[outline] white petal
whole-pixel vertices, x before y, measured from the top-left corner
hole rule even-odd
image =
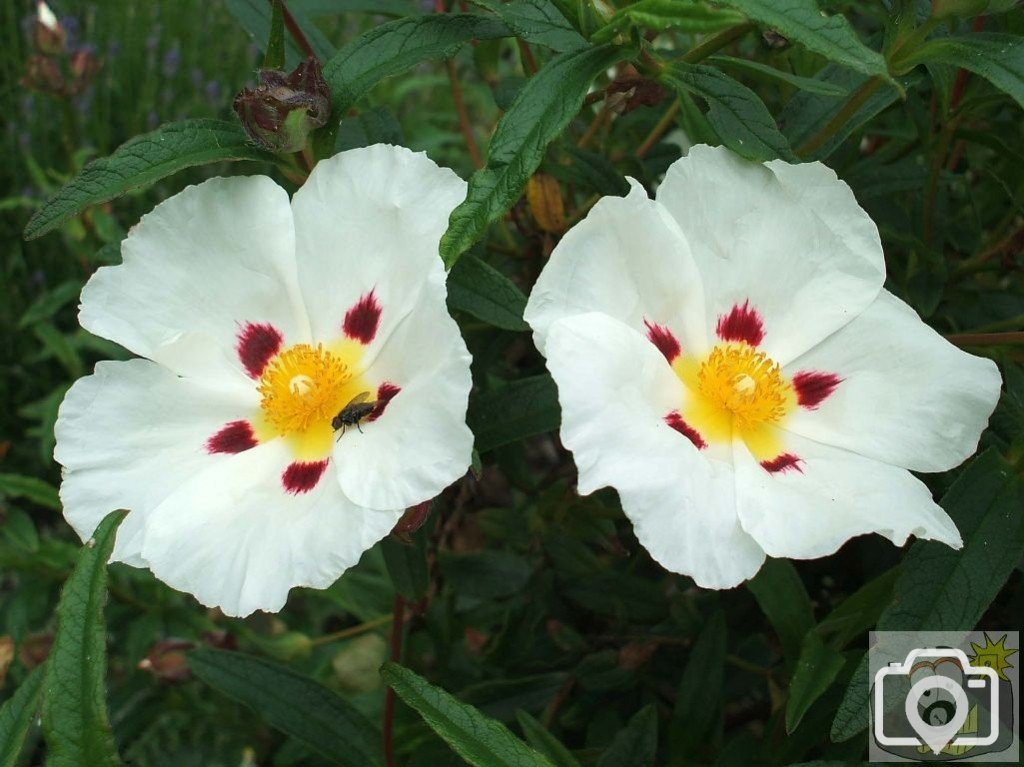
[[[146,523],[143,556],[156,576],[173,587],[193,594],[204,605],[217,607],[230,616],[245,616],[257,610],[273,612],[283,607],[290,589],[297,586],[325,588],[359,560],[360,556],[393,528],[404,511],[369,511],[350,502],[341,491],[330,467],[311,491],[296,495],[284,493],[280,475],[291,459],[283,440],[275,440],[237,455],[192,478],[152,512]]]
[[[765,334],[761,347],[780,364],[785,364],[857,316],[873,301],[884,281],[885,269],[881,244],[874,224],[858,205],[850,189],[829,169],[818,162],[794,167],[778,161],[766,166],[750,163],[721,148],[697,146],[670,167],[657,198],[677,220],[690,246],[703,278],[708,326],[715,329],[719,318],[747,300],[763,319]]]
[[[335,443],[334,456],[342,489],[353,502],[372,508],[405,508],[433,498],[466,472],[471,463],[473,436],[465,421],[471,385],[470,356],[458,327],[446,309],[444,273],[439,260],[435,260],[436,267],[424,283],[418,304],[410,311],[383,344],[366,376],[375,383],[391,382],[401,389],[377,420],[361,425],[362,433],[350,429]]]
[[[589,312],[601,312],[643,333],[645,320],[668,327],[688,352],[703,352],[707,345],[701,282],[686,239],[672,219],[658,203],[650,200],[637,182],[633,182],[628,197],[605,197],[596,204],[584,220],[577,224],[562,238],[533,288],[524,317],[533,329],[537,348],[545,352],[545,337],[551,325],[561,318]]]
[[[997,367],[990,359],[975,357],[953,346],[920,320],[912,308],[884,290],[865,313],[785,368],[788,375],[807,370],[833,373],[843,380],[814,410],[799,408],[785,422],[786,429],[810,438],[917,471],[944,471],[956,466],[976,451],[979,438],[999,397],[1001,378]]]
[[[61,405],[55,428],[56,439],[55,458],[64,468],[60,494],[66,518],[83,540],[87,540],[107,513],[122,507],[131,511],[119,529],[112,559],[142,567],[141,534],[146,516],[189,477],[227,456],[208,454],[204,448],[208,439],[229,422],[249,416],[256,406],[255,391],[248,399],[225,395],[224,389],[213,389],[185,379],[146,359],[123,362],[99,362],[94,373],[75,382]]]
[[[415,304],[423,279],[439,264],[438,243],[448,224],[449,214],[465,196],[466,185],[453,171],[438,166],[425,155],[400,147],[380,144],[344,152],[319,163],[293,199],[299,278],[316,339],[325,340],[339,336],[346,312],[371,290],[383,309],[375,341],[380,344]]]
[[[80,320],[83,327],[179,373],[251,387],[236,351],[237,336],[245,323],[272,324],[289,344],[309,340],[308,324],[298,295],[294,253],[294,235],[287,193],[267,177],[214,178],[171,197],[141,219],[122,243],[123,265],[100,268],[83,289]]]
[[[850,537],[875,532],[883,535],[900,547],[909,535],[941,541],[958,549],[962,545],[958,531],[950,518],[933,500],[927,487],[905,470],[846,451],[818,444],[795,435],[784,435],[787,451],[801,459],[800,469],[769,473],[740,445],[735,450],[738,510],[743,527],[772,557],[815,558],[832,554]]]
[[[601,314],[593,313],[562,319],[551,326],[547,342],[548,366],[558,386],[562,413],[562,441],[573,453],[579,472],[579,491],[585,494],[606,486],[614,487],[642,545],[667,569],[691,576],[700,586],[727,589],[756,574],[764,559],[763,550],[740,528],[735,506],[733,471],[729,463],[706,458],[687,439],[665,424],[663,416],[680,405],[682,385],[656,349],[639,332]]]

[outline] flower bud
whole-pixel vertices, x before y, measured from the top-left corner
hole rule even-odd
[[[67,41],[67,34],[53,12],[43,0],[38,1],[36,11],[36,17],[32,28],[34,48],[39,52],[48,55],[58,55],[64,52]]]
[[[565,228],[564,206],[560,188],[557,180],[545,173],[536,173],[528,181],[526,192],[527,201],[534,218],[538,225],[543,231],[556,234],[563,232]]]
[[[305,147],[310,132],[326,123],[330,112],[329,89],[322,75],[320,64],[315,58],[309,58],[288,75],[278,70],[260,70],[259,83],[255,88],[245,88],[236,97],[233,105],[249,138],[258,145],[273,152],[288,153],[299,151]]]

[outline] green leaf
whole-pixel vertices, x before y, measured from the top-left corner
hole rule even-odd
[[[788,560],[768,559],[755,578],[748,581],[747,586],[774,628],[782,646],[784,654],[791,666],[796,663],[801,651],[801,644],[805,636],[815,625],[812,605],[803,583],[794,566]]]
[[[523,588],[529,580],[532,570],[528,562],[519,555],[509,551],[486,550],[478,552],[461,554],[443,550],[439,555],[440,568],[448,585],[458,594],[486,599],[493,599],[511,596]]]
[[[359,12],[398,17],[413,15],[419,15],[423,13],[419,3],[414,0],[289,0],[289,8],[294,14],[300,12],[308,17],[331,16],[349,12]]]
[[[596,31],[591,38],[594,42],[599,43],[608,41],[623,29],[633,24],[656,30],[675,29],[685,33],[707,33],[720,31],[744,22],[744,17],[740,13],[683,0],[641,0],[617,11],[605,26]]]
[[[1020,483],[1011,466],[994,450],[989,450],[974,459],[947,492],[940,504],[954,520],[964,541],[964,547],[958,551],[938,542],[918,541],[912,546],[903,561],[892,599],[878,620],[877,631],[965,631],[973,629],[1024,554],[1024,517],[1020,512],[1022,501]],[[832,740],[847,741],[865,728],[868,722],[868,662],[865,656],[851,680],[832,726]]]
[[[429,584],[428,554],[427,546],[433,525],[425,521],[420,527],[407,535],[405,540],[396,535],[387,535],[381,542],[381,550],[388,573],[395,591],[410,601],[416,601],[425,597]]]
[[[987,80],[993,85],[1013,98],[1024,109],[1024,39],[1018,35],[994,33],[979,33],[966,36],[953,36],[930,40],[914,51],[901,63],[908,67],[920,64],[940,63],[965,69]]]
[[[658,721],[656,707],[650,703],[633,716],[625,728],[617,733],[611,744],[598,761],[596,767],[619,767],[626,765],[633,767],[653,767],[656,757]]]
[[[515,380],[495,390],[483,393],[471,398],[467,417],[467,421],[475,436],[475,447],[480,452],[484,452],[519,440],[523,438],[557,429],[560,423],[560,410],[555,382],[548,374]]]
[[[600,46],[557,55],[526,83],[506,113],[499,121],[489,146],[486,167],[474,173],[469,182],[467,197],[451,214],[448,231],[441,238],[440,251],[445,264],[451,267],[463,252],[482,237],[489,225],[507,212],[520,197],[529,179],[539,166],[549,143],[559,135],[579,111],[586,93],[595,77],[628,54],[612,46]]]
[[[105,699],[106,679],[106,635],[103,609],[107,595],[107,563],[114,545],[116,531],[127,511],[114,511],[99,524],[91,540],[82,547],[74,569],[64,585],[56,611],[57,629],[46,666],[42,717],[44,734],[48,748],[46,767],[116,767],[121,764],[108,718]]]
[[[553,735],[540,724],[535,718],[522,709],[516,711],[516,717],[527,741],[533,748],[548,758],[553,767],[580,767],[579,763],[566,747]]]
[[[713,732],[722,714],[724,691],[724,669],[727,644],[725,614],[717,610],[707,622],[694,644],[680,681],[669,731],[669,742],[672,765],[691,761],[693,753]]]
[[[890,600],[893,588],[900,571],[898,566],[889,569],[862,586],[840,604],[823,620],[817,626],[816,633],[820,635],[831,635],[830,644],[839,650],[875,625],[880,615]]]
[[[779,115],[779,122],[790,144],[798,150],[810,139],[833,121],[847,103],[847,99],[839,99],[802,90],[794,96]],[[806,160],[824,159],[834,152],[843,142],[881,112],[899,100],[899,91],[883,82],[854,113],[844,120],[821,146],[802,158]],[[859,74],[830,64],[819,72],[815,79],[824,82],[833,84],[852,92],[865,85],[870,79]],[[920,78],[901,78],[901,87],[909,88],[918,82]]]
[[[382,763],[379,731],[357,710],[341,696],[318,682],[278,663],[237,652],[201,648],[188,653],[189,666],[198,678],[223,694],[253,709],[267,724],[301,741],[331,763],[348,767],[365,767]]]
[[[62,507],[57,490],[50,483],[37,478],[17,474],[5,473],[0,475],[0,495],[15,498],[25,498],[41,506],[59,511]]]
[[[39,296],[27,309],[18,322],[18,328],[23,329],[37,322],[50,319],[65,306],[79,296],[82,289],[82,283],[78,280],[68,280]]]
[[[79,353],[67,335],[62,332],[50,321],[43,321],[36,324],[32,330],[33,335],[39,340],[46,352],[56,360],[65,368],[72,379],[80,377],[83,373],[83,362]]]
[[[369,146],[378,143],[404,145],[402,129],[395,115],[385,107],[376,107],[362,111],[357,115],[344,117],[337,131],[334,147],[335,153],[349,149]]]
[[[817,633],[812,631],[806,634],[789,688],[789,695],[786,706],[785,719],[787,733],[793,733],[812,704],[820,698],[830,687],[845,664],[845,658],[841,652],[826,644]]]
[[[29,729],[38,712],[44,680],[45,666],[38,666],[30,673],[0,709],[0,767],[15,767],[19,762],[19,756]]]
[[[34,239],[51,231],[91,206],[111,200],[135,189],[142,188],[188,167],[225,161],[250,160],[274,161],[274,156],[251,145],[240,126],[234,122],[210,119],[195,119],[163,125],[155,131],[134,138],[122,145],[109,156],[89,163],[80,174],[60,189],[29,220],[24,233],[25,239]]]
[[[847,95],[848,91],[839,85],[815,78],[799,76],[753,60],[723,55],[717,55],[708,58],[706,62],[747,73],[759,79],[779,80],[804,91],[828,97],[839,97]]]
[[[503,724],[486,716],[473,707],[462,702],[443,690],[434,686],[415,673],[390,661],[381,668],[381,676],[403,701],[418,712],[432,729],[460,756],[473,767],[554,767],[549,760],[514,736]]]
[[[706,101],[709,106],[707,117],[723,144],[742,156],[758,161],[780,158],[795,160],[787,140],[779,131],[775,121],[759,97],[752,91],[716,68],[700,64],[691,65],[684,62],[676,62],[663,71],[659,79],[674,90],[690,92]]]
[[[283,69],[285,65],[285,54],[283,8],[283,0],[272,0],[272,14],[267,46],[265,51],[263,65],[264,69]]]
[[[488,9],[497,14],[508,27],[518,37],[529,42],[545,46],[557,52],[578,50],[587,46],[587,40],[578,33],[556,6],[547,0],[513,0],[509,2],[501,2],[497,0],[471,0],[474,4]]]
[[[882,55],[863,44],[846,18],[839,14],[829,16],[823,15],[816,0],[716,0],[717,4],[736,9],[752,20],[778,32],[787,38],[832,61],[863,73],[890,79],[885,59]]]
[[[465,14],[434,14],[399,19],[380,25],[361,35],[346,45],[324,66],[323,75],[331,90],[334,115],[343,115],[376,84],[383,79],[400,73],[425,60],[450,58],[466,43],[473,39],[491,39],[509,36],[509,30],[497,20],[483,15]]]
[[[451,308],[469,313],[473,316],[496,327],[514,331],[522,331],[530,329],[523,319],[527,298],[519,288],[502,273],[478,258],[468,256],[459,260],[448,275],[448,303]]]

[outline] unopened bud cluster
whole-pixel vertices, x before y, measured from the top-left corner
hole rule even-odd
[[[330,109],[329,91],[318,61],[310,57],[289,74],[276,70],[260,70],[259,83],[255,88],[245,88],[236,96],[233,106],[249,138],[258,145],[271,151],[285,153],[300,151],[306,145],[310,132],[324,125],[329,117]]]

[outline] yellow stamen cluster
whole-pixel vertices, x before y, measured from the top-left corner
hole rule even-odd
[[[347,364],[320,345],[297,344],[276,356],[263,373],[258,388],[262,397],[261,407],[266,420],[282,434],[302,432],[318,422],[330,421],[345,404],[345,384],[353,378],[353,372]]]
[[[787,411],[787,398],[789,386],[782,376],[779,366],[762,352],[757,351],[754,347],[742,343],[722,345],[715,348],[701,365],[697,374],[699,390],[710,402],[731,413],[739,430],[745,430],[763,423],[772,423],[781,419]]]

